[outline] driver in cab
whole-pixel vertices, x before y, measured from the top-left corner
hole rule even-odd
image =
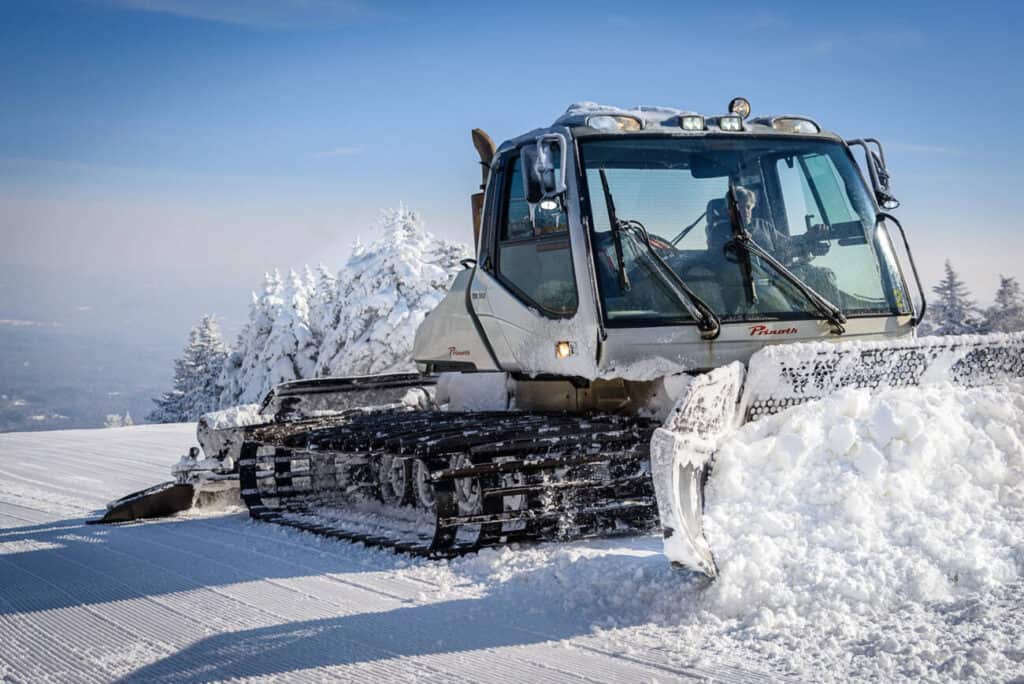
[[[756,193],[742,186],[734,186],[733,191],[736,206],[741,223],[750,234],[752,240],[780,260],[784,262],[790,262],[795,255],[792,243],[793,239],[777,231],[771,223],[762,218],[753,216],[757,201]]]
[[[828,253],[828,226],[821,224],[810,226],[804,235],[795,236],[787,235],[777,230],[772,223],[762,218],[754,216],[754,210],[757,204],[757,194],[749,189],[738,185],[733,187],[733,194],[740,221],[754,242],[789,268],[799,277],[820,293],[837,301],[839,296],[834,272],[830,269],[813,265],[814,258]]]

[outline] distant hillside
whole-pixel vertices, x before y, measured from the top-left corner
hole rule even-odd
[[[108,414],[129,412],[138,423],[152,408],[151,398],[167,383],[168,365],[176,350],[172,343],[164,349],[122,340],[115,337],[104,338],[72,334],[60,328],[49,327],[0,325],[0,432],[102,427]]]

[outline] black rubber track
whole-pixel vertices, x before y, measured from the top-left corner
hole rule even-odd
[[[253,517],[333,537],[434,557],[446,557],[514,540],[550,540],[647,531],[656,525],[657,516],[649,467],[649,441],[656,424],[649,419],[609,414],[582,415],[533,412],[450,412],[393,410],[351,414],[324,427],[261,430],[244,443],[239,464],[241,493]],[[434,501],[428,506],[418,493],[415,478],[421,475],[423,491]],[[399,475],[382,485],[382,470]]]

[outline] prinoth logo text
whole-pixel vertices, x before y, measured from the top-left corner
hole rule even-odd
[[[448,350],[450,358],[459,357],[470,356],[471,352],[468,350],[459,350],[454,346],[449,346]]]
[[[765,325],[755,325],[750,328],[750,336],[777,335],[789,335],[796,334],[799,332],[797,328],[792,327],[786,328],[772,329]]]

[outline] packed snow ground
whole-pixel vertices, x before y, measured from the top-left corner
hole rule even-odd
[[[449,563],[418,560],[251,521],[242,510],[181,516],[175,519],[111,527],[85,526],[84,519],[114,497],[168,478],[169,465],[194,439],[193,424],[99,430],[0,434],[0,667],[0,681],[210,681],[241,677],[294,681],[334,679],[357,681],[491,681],[502,678],[531,681],[661,681],[691,678],[742,681],[778,680],[787,670],[719,644],[675,643],[673,626],[652,621],[651,615],[674,613],[681,607],[664,605],[660,590],[675,593],[666,600],[693,599],[689,582],[668,568],[656,537],[488,552]]]
[[[102,528],[84,526],[81,519],[113,497],[166,478],[167,467],[192,440],[191,424],[0,436],[0,641],[0,680],[133,681],[208,681],[231,678],[481,681],[509,678],[545,681],[661,681],[693,678],[720,681],[949,680],[1024,681],[1024,449],[1024,399],[1017,388],[885,393],[874,402],[853,391],[743,428],[724,445],[708,493],[708,533],[722,575],[716,583],[669,568],[656,536],[491,550],[449,562],[415,560],[251,521],[240,510],[188,515],[166,521]]]

